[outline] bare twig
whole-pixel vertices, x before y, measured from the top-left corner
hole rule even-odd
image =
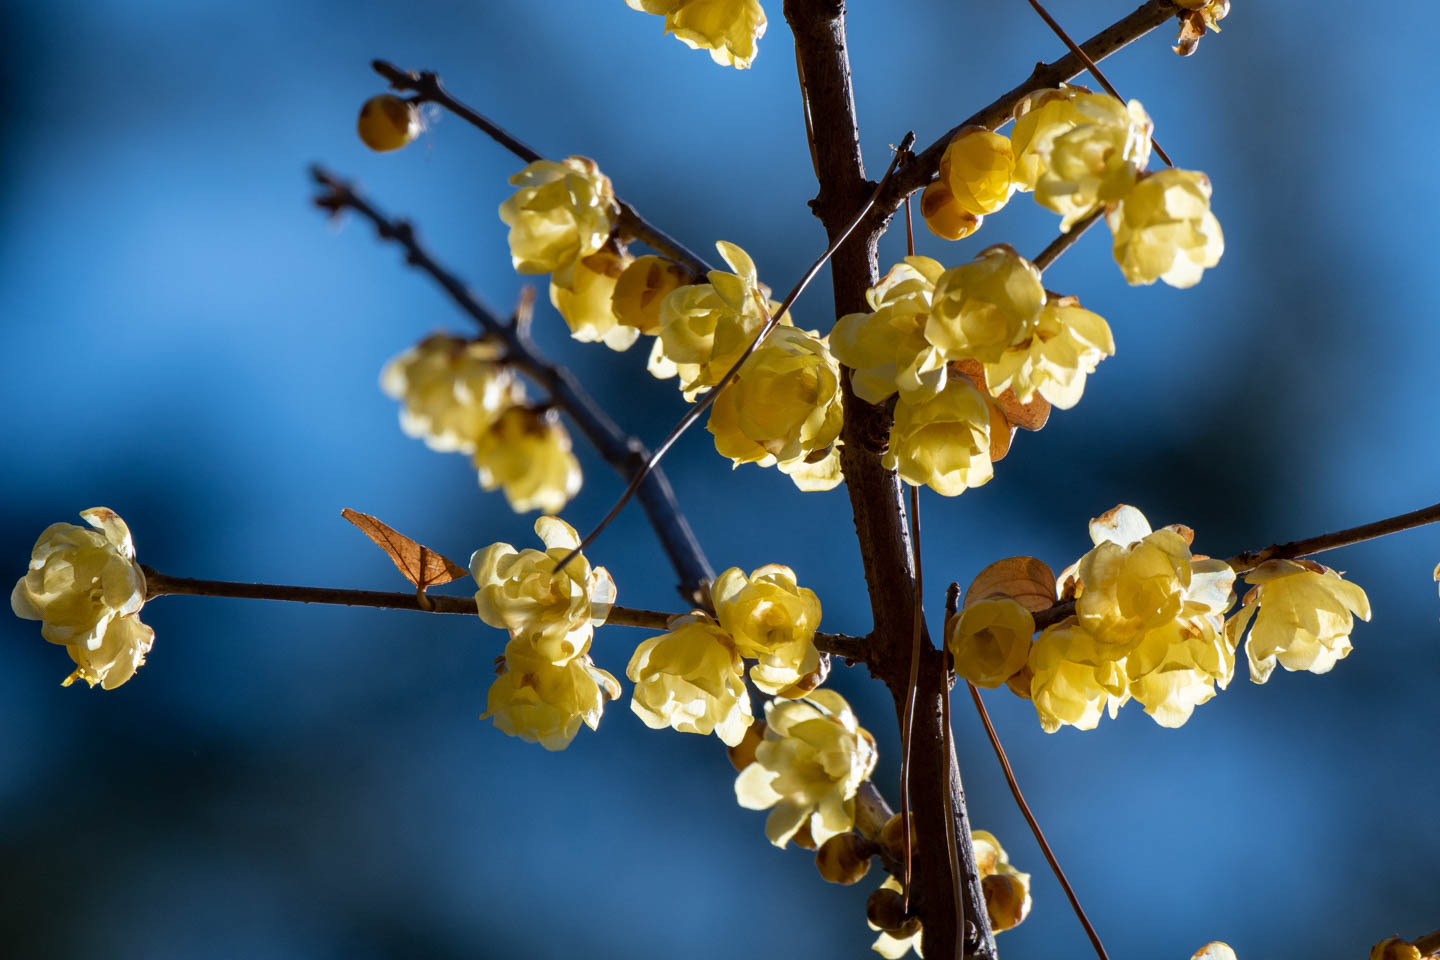
[[[359,606],[444,614],[478,616],[474,594],[460,597],[429,592],[425,596],[433,605],[429,610],[421,606],[414,591],[394,592],[210,580],[165,575],[143,565],[147,601],[164,596],[197,596]],[[627,626],[666,631],[669,619],[679,614],[613,605],[604,624],[611,626]],[[814,640],[817,650],[857,662],[864,660],[865,639],[842,634],[816,633]]]
[[[901,720],[901,773],[900,796],[904,850],[903,904],[908,912],[913,861],[912,840],[910,830],[911,805],[910,798],[910,767],[915,699],[917,695],[922,638],[925,632],[923,609],[923,582],[921,558],[919,488],[913,485],[910,490],[912,562],[915,571],[914,585],[912,642],[909,666],[909,678]]]
[[[579,554],[589,547],[618,515],[639,489],[649,472],[658,468],[661,459],[678,440],[713,404],[722,392],[734,379],[745,362],[774,329],[825,264],[845,242],[854,228],[867,213],[886,181],[883,177],[867,204],[862,207],[844,231],[832,241],[791,290],[774,313],[769,315],[754,338],[712,389],[691,406],[651,454],[607,514],[581,541],[579,545],[556,566],[561,570]],[[886,176],[891,173],[914,141],[914,132],[908,134],[896,152]],[[764,298],[757,294],[756,298],[762,310],[769,310]]]
[[[409,222],[390,218],[357,193],[347,182],[316,166],[312,171],[313,178],[324,189],[315,204],[334,213],[350,208],[371,221],[381,238],[398,243],[406,252],[407,262],[429,274],[468,316],[488,332],[504,340],[507,361],[533,378],[547,390],[553,402],[567,413],[603,457],[623,478],[642,476],[643,482],[634,484],[653,528],[680,578],[680,592],[689,604],[702,604],[703,584],[715,575],[679,506],[667,477],[651,469],[639,474],[651,455],[637,439],[624,433],[569,372],[545,359],[526,335],[523,325],[505,323],[483,305],[459,279],[439,264],[419,243]]]
[[[1440,503],[1397,516],[1310,538],[1271,546],[1258,551],[1247,551],[1230,558],[1226,562],[1238,573],[1242,573],[1270,559],[1293,559],[1378,538],[1440,521]]]
[[[1429,957],[1433,955],[1440,954],[1440,928],[1415,940],[1414,944],[1420,952],[1423,957]]]
[[[512,153],[529,163],[544,159],[542,155],[497,124],[453,96],[445,89],[437,74],[429,71],[405,71],[384,60],[375,59],[371,67],[389,82],[394,90],[413,93],[415,102],[436,104],[477,127]],[[674,238],[645,219],[629,204],[619,199],[620,218],[619,229],[624,238],[638,239],[664,255],[681,263],[696,276],[702,276],[712,268],[702,259]]]
[[[1039,824],[1025,799],[978,690],[973,683],[967,681],[967,685],[986,730],[987,735],[1015,800],[1052,870],[1063,889],[1090,940],[1099,960],[1109,960],[1099,936],[1090,922],[1050,846]]]
[[[1068,232],[1062,232],[1039,254],[1032,261],[1036,268],[1043,272],[1068,249],[1092,226],[1104,215],[1105,211],[1102,207],[1073,224]]]
[[[1125,99],[1111,83],[1091,57],[1078,45],[1049,13],[1038,0],[1028,0],[1031,6],[1047,25],[1084,64],[1087,69],[1110,95],[1123,103]],[[1151,142],[1156,153],[1167,166],[1173,167],[1173,163],[1152,133]]]

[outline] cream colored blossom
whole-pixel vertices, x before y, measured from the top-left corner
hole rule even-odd
[[[765,32],[767,21],[759,0],[625,0],[632,9],[666,17],[665,31],[673,34],[692,49],[706,49],[717,64],[742,69],[750,67],[758,51],[758,42]]]
[[[680,264],[659,256],[647,255],[635,259],[626,266],[616,282],[612,296],[612,311],[621,324],[638,329],[640,333],[653,336],[658,334],[660,327],[660,309],[665,298],[673,291],[691,282],[690,274]]]
[[[1141,178],[1126,196],[1107,212],[1106,218],[1114,238],[1113,253],[1128,284],[1149,284],[1158,279],[1179,289],[1197,284],[1205,269],[1215,266],[1225,251],[1221,227],[1210,209],[1211,184],[1204,173],[1168,168]]]
[[[743,680],[743,663],[729,634],[704,615],[699,613],[672,619],[669,632],[647,640],[636,649],[625,672],[634,685],[631,704],[632,710],[646,725],[654,729],[670,727],[679,731],[706,735],[713,731],[727,746],[738,746],[753,721],[749,696]]]
[[[632,258],[607,246],[596,253],[580,259],[574,266],[568,287],[553,281],[550,286],[551,302],[562,315],[575,340],[583,342],[602,342],[613,350],[622,351],[627,349],[638,339],[640,332],[637,328],[623,324],[613,311],[612,300],[619,278]]]
[[[1058,88],[1048,88],[1036,91],[1020,101],[1016,108],[1016,118],[1011,134],[1011,141],[1014,160],[1014,182],[1016,189],[1027,192],[1033,190],[1044,168],[1044,156],[1054,139],[1087,120],[1075,104],[1076,98],[1090,94],[1083,86],[1066,85]]]
[[[965,490],[985,484],[993,477],[990,450],[991,417],[985,396],[963,377],[953,377],[935,397],[914,405],[901,398],[896,405],[887,451],[881,463],[888,469],[897,470],[901,478],[913,486],[926,485],[945,496],[957,496]]]
[[[759,283],[754,263],[744,250],[733,244],[722,241],[716,244],[720,254],[736,272],[709,271],[707,283],[682,286],[665,298],[660,307],[660,339],[665,359],[678,368],[682,388],[689,398],[717,384],[745,351],[763,326],[768,316],[767,310],[776,308],[768,301],[769,289]],[[788,316],[780,321],[783,326],[790,323]]]
[[[569,524],[555,516],[542,516],[535,522],[535,530],[545,545],[545,552],[531,548],[519,550],[507,543],[495,543],[471,555],[470,572],[478,587],[475,597],[478,613],[486,624],[509,631],[513,639],[528,644],[533,656],[560,665],[587,652],[596,627],[604,622],[617,595],[612,577],[603,567],[592,568],[583,554],[573,558],[557,576],[556,565],[580,545],[579,535]]]
[[[971,603],[952,617],[946,626],[945,645],[954,658],[955,673],[979,687],[996,688],[1026,665],[1035,628],[1033,615],[1012,598],[994,598]]]
[[[924,338],[937,279],[945,272],[941,263],[928,257],[912,256],[891,268],[866,294],[873,313],[850,313],[839,318],[830,336],[830,347],[839,361],[852,369],[851,386],[857,396],[870,403],[881,403],[898,391],[913,403],[931,397],[945,385],[948,370],[942,353]]]
[[[715,438],[716,449],[735,463],[757,462],[763,465],[804,459],[817,450],[825,450],[838,438],[843,422],[839,364],[817,332],[779,326],[755,350],[713,404],[707,427]]]
[[[946,181],[937,179],[929,184],[922,193],[920,204],[921,212],[927,226],[934,234],[948,240],[960,240],[972,234],[983,225],[983,217],[969,213],[957,200]]]
[[[1246,647],[1252,682],[1266,683],[1277,662],[1287,670],[1325,674],[1352,651],[1350,637],[1355,615],[1368,622],[1371,613],[1368,598],[1362,588],[1343,579],[1338,572],[1313,561],[1269,560],[1244,574],[1251,587],[1226,629],[1234,646],[1254,617]]]
[[[765,739],[756,749],[756,761],[742,770],[736,781],[736,798],[743,808],[759,810],[770,809],[765,831],[772,843],[781,848],[806,822],[817,845],[854,827],[854,797],[860,783],[872,773],[878,756],[873,737],[858,724],[851,708],[839,694],[823,689],[808,693],[803,700],[774,700],[767,703]]]
[[[553,273],[555,281],[568,288],[576,261],[597,252],[609,238],[620,213],[610,181],[590,158],[571,156],[560,162],[541,160],[533,162],[509,179],[519,189],[500,206],[500,219],[510,227],[509,240],[514,268],[523,274]]]
[[[62,682],[67,686],[77,679],[112,690],[131,678],[153,643],[153,631],[137,619],[145,598],[145,578],[135,557],[132,535],[123,520],[109,508],[94,507],[80,513],[90,529],[67,523],[55,523],[46,528],[34,544],[27,573],[16,582],[11,599],[13,613],[22,618],[41,621],[41,635],[49,642],[64,645],[78,668]]]
[[[994,835],[984,830],[971,832],[977,867],[992,929],[997,933],[1012,929],[1025,919],[1031,908],[1030,875],[1017,870],[1010,862],[1007,854]]]
[[[491,685],[487,698],[487,709],[480,719],[490,718],[500,731],[528,742],[538,742],[549,751],[564,750],[573,739],[582,721],[593,730],[597,728],[606,701],[618,698],[621,692],[618,682],[610,673],[596,667],[588,656],[579,655],[559,665],[535,654],[534,648],[523,639],[514,639],[506,645],[503,671]]]
[[[821,492],[831,490],[844,480],[841,462],[840,441],[836,440],[829,448],[813,451],[808,457],[777,463],[777,469],[788,476],[799,490],[806,492]]]
[[[1231,946],[1223,942],[1213,941],[1206,944],[1193,954],[1191,960],[1238,960]]]
[[[951,194],[962,209],[977,218],[999,211],[1006,204],[1013,190],[1014,160],[1010,138],[985,128],[976,126],[963,129],[948,144],[939,163],[939,176],[948,186]]]
[[[1235,644],[1226,637],[1219,615],[1180,618],[1146,632],[1141,640],[1125,657],[1125,666],[1129,693],[1159,725],[1172,728],[1181,726],[1190,718],[1194,707],[1213,698],[1216,686],[1223,690],[1234,676]]]
[[[1021,403],[1031,403],[1036,393],[1059,409],[1071,409],[1082,397],[1087,375],[1093,373],[1100,360],[1115,353],[1110,327],[1102,317],[1080,307],[1073,297],[1049,299],[1042,308],[1032,336],[1026,341],[1005,350],[997,362],[984,364],[985,378],[991,394],[997,396],[1010,388]]]
[[[556,514],[580,490],[582,479],[579,463],[573,452],[570,437],[553,409],[538,411],[532,408],[516,406],[504,411],[492,426],[477,439],[473,460],[482,487],[486,490],[502,488],[512,510],[522,512],[537,509]]]
[[[1046,136],[1039,145],[1040,171],[1034,189],[1036,202],[1062,215],[1061,230],[1066,231],[1098,207],[1124,198],[1149,163],[1153,124],[1137,100],[1124,104],[1108,94],[1085,94],[1075,97],[1072,105],[1083,121],[1053,136]]]
[[[916,928],[913,934],[894,933],[884,930],[867,918],[867,924],[872,931],[878,931],[878,936],[871,948],[887,960],[897,960],[913,949],[918,957],[923,957],[922,947],[923,931],[915,920]],[[880,889],[893,890],[898,894],[903,892],[903,886],[892,876],[888,876]]]
[[[819,668],[819,655],[813,640],[821,618],[821,604],[814,591],[799,586],[793,570],[783,565],[771,564],[754,570],[748,577],[738,568],[732,567],[721,573],[712,584],[711,595],[719,624],[734,640],[736,648],[741,655],[757,661],[750,674],[752,681],[764,692],[783,696],[803,678]]]
[[[408,436],[420,438],[434,451],[474,454],[476,441],[506,409],[524,402],[524,388],[503,361],[503,346],[494,339],[469,340],[443,334],[431,335],[385,364],[379,383],[386,394],[402,403],[400,425]]]
[[[1098,651],[1093,637],[1072,618],[1045,629],[1031,646],[1028,663],[1031,676],[1030,694],[1043,729],[1051,734],[1064,725],[1071,725],[1081,730],[1095,729],[1107,704],[1112,714],[1128,699],[1127,682],[1123,672],[1123,663],[1118,664]]]
[[[998,362],[1005,349],[1021,344],[1033,334],[1046,298],[1039,270],[1009,247],[998,245],[984,251],[971,263],[948,269],[936,280],[931,309],[925,328],[925,338],[951,360],[973,359],[986,363]]]

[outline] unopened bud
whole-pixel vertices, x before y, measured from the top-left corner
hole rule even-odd
[[[871,893],[867,899],[866,910],[867,918],[876,928],[884,930],[899,938],[913,935],[919,928],[919,918],[906,916],[902,894],[897,890],[881,887]]]
[[[983,216],[973,215],[962,208],[952,193],[947,183],[942,179],[933,182],[925,188],[921,198],[921,212],[929,229],[938,236],[948,240],[960,240],[978,230],[983,222]]]
[[[738,770],[742,771],[756,760],[756,748],[763,741],[766,725],[764,721],[757,719],[746,731],[741,741],[735,746],[727,747],[727,753],[731,763]]]
[[[357,121],[357,132],[362,141],[373,150],[384,152],[399,149],[414,141],[418,137],[421,128],[419,113],[415,104],[392,94],[382,94],[370,98],[363,105]]]
[[[981,885],[992,929],[998,932],[1010,929],[1022,922],[1029,913],[1032,903],[1028,887],[1028,876],[1014,873],[998,873],[982,878]]]
[[[885,824],[882,828],[880,838],[881,844],[892,857],[897,860],[903,859],[904,853],[904,846],[901,814],[896,812]],[[913,850],[917,844],[917,834],[913,816],[910,825],[911,846]]]
[[[859,881],[869,872],[873,846],[868,840],[854,833],[847,833],[832,837],[821,845],[816,855],[817,868],[825,881],[849,886]]]
[[[660,327],[660,306],[665,297],[681,286],[693,282],[693,277],[679,264],[666,258],[647,254],[632,261],[620,275],[612,296],[612,307],[614,314],[622,324],[639,329],[642,334],[657,335]]]

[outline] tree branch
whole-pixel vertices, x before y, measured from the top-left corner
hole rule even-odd
[[[871,670],[890,686],[898,717],[904,713],[909,674],[914,582],[903,503],[896,474],[884,469],[875,448],[887,430],[887,412],[855,397],[845,376],[842,466],[854,516],[873,615]],[[912,908],[923,925],[926,955],[949,959],[966,939],[957,928],[946,845],[937,841],[946,835],[945,803],[951,803],[961,845],[965,913],[978,924],[970,952],[988,958],[996,955],[978,879],[958,768],[943,748],[941,699],[947,696],[939,657],[927,635],[923,644],[919,689],[914,702],[911,778],[938,802],[918,803],[914,812],[915,831],[924,842],[914,866]],[[832,241],[846,229],[874,187],[866,178],[860,151],[841,0],[785,0],[784,10],[795,37],[796,54],[804,80],[803,104],[813,121],[813,150],[820,192],[810,205]],[[836,315],[867,310],[866,290],[878,280],[877,241],[902,197],[913,190],[893,187],[884,192],[896,199],[884,209],[873,209],[831,261]]]
[[[426,593],[431,609],[422,607],[414,592],[391,592],[338,588],[298,586],[211,580],[168,576],[142,564],[147,602],[158,597],[183,595],[372,607],[441,614],[479,616],[473,595],[463,597]],[[605,626],[626,626],[665,631],[670,619],[679,614],[613,605],[605,622]],[[864,662],[866,639],[842,634],[816,633],[814,640],[816,647],[822,652],[854,662]]]
[[[372,68],[389,82],[396,91],[413,93],[415,102],[436,104],[475,126],[528,164],[544,158],[541,154],[480,113],[456,98],[447,91],[436,74],[428,71],[405,71],[384,60],[372,60]],[[630,204],[617,200],[620,209],[619,230],[623,239],[638,239],[665,256],[681,263],[697,277],[703,277],[712,267],[678,241],[645,219]]]
[[[1042,251],[1031,262],[1042,272],[1051,265],[1067,250],[1092,226],[1104,215],[1105,209],[1103,206],[1072,225],[1070,231],[1061,233]]]
[[[311,175],[325,190],[315,201],[318,206],[336,213],[349,208],[370,220],[381,238],[399,244],[406,251],[408,263],[428,273],[479,326],[504,340],[507,362],[519,368],[545,388],[556,405],[565,410],[599,453],[623,477],[629,478],[649,460],[649,453],[639,440],[624,433],[570,373],[542,356],[521,326],[501,322],[496,315],[482,305],[459,279],[436,262],[417,240],[412,226],[406,221],[389,218],[352,189],[349,184],[317,166]],[[680,508],[666,475],[656,468],[645,479],[637,495],[680,580],[680,593],[687,603],[702,605],[704,583],[714,578],[714,573]]]

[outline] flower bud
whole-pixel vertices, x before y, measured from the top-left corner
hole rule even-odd
[[[901,890],[882,886],[867,897],[866,910],[867,920],[877,928],[892,933],[899,933],[912,923],[918,927],[918,918],[906,916]]]
[[[882,845],[893,858],[898,860],[903,858],[904,854],[902,822],[902,815],[897,812],[886,822],[881,831],[880,841]],[[913,849],[918,843],[915,823],[912,816],[910,824],[910,832]]]
[[[755,751],[759,744],[763,741],[766,725],[763,720],[756,720],[747,728],[744,736],[738,744],[727,747],[727,754],[730,761],[737,771],[742,770],[755,761]]]
[[[1013,190],[1012,179],[1014,161],[1010,138],[985,128],[976,126],[964,129],[950,141],[939,164],[939,174],[942,181],[946,182],[957,204],[969,214],[979,217],[996,212],[1006,204]]]
[[[951,191],[945,179],[939,179],[928,185],[923,192],[920,205],[922,214],[930,230],[936,235],[948,240],[960,240],[977,231],[983,223],[983,216],[973,214],[964,209]]]
[[[370,98],[363,105],[357,121],[357,133],[362,141],[374,151],[385,152],[399,149],[414,141],[419,135],[421,128],[419,112],[415,104],[392,94],[382,94]]]
[[[851,885],[859,881],[868,873],[873,845],[862,837],[853,833],[846,833],[831,838],[821,845],[815,857],[817,868],[825,881],[845,885]]]
[[[612,297],[612,310],[621,324],[638,329],[643,335],[658,335],[660,327],[660,306],[665,297],[678,288],[691,282],[693,278],[680,264],[660,256],[646,255],[633,260],[618,277]]]
[[[982,879],[981,885],[991,926],[994,931],[999,932],[1013,928],[1025,919],[1032,905],[1027,874],[1009,873],[996,873]]]

